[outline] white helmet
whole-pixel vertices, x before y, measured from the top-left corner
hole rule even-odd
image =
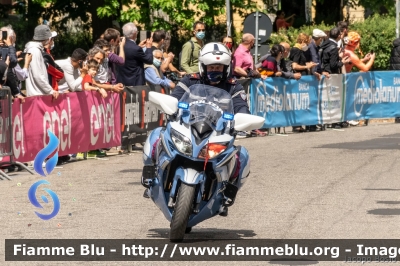
[[[199,72],[202,77],[207,77],[207,65],[217,64],[224,65],[224,68],[222,80],[226,79],[230,72],[231,58],[231,52],[226,46],[221,43],[216,42],[212,42],[207,44],[200,50],[199,59]]]

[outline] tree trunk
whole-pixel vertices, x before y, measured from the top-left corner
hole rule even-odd
[[[103,0],[98,0],[94,1],[91,1],[91,3],[89,9],[90,14],[91,12],[92,26],[92,40],[94,41],[98,39],[104,32],[107,28],[111,28],[112,26],[113,17],[109,17],[99,18],[97,15],[97,8],[105,5],[105,1]]]
[[[28,3],[25,17],[29,23],[27,25],[26,35],[25,37],[30,40],[32,40],[34,34],[34,30],[37,25],[38,27],[39,19],[41,17],[43,13],[44,9],[40,4],[32,2],[34,1],[32,0],[28,0]]]

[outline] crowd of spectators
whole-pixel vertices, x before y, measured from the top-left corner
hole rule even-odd
[[[16,51],[15,47],[16,35],[11,26],[1,28],[3,38],[0,42],[1,54],[0,66],[1,84],[10,87],[13,97],[18,98],[23,102],[26,97],[40,95],[52,95],[56,100],[60,93],[84,91],[96,91],[104,98],[110,93],[120,93],[126,86],[157,85],[173,90],[176,84],[169,76],[181,77],[199,72],[198,59],[200,49],[205,45],[206,25],[198,20],[193,26],[190,39],[183,46],[179,55],[179,66],[173,66],[174,53],[169,52],[171,37],[169,32],[161,29],[155,31],[145,38],[138,40],[138,29],[134,23],[125,23],[121,32],[113,28],[106,29],[100,38],[95,41],[89,52],[77,47],[69,58],[54,60],[51,54],[57,34],[47,25],[40,25],[35,28],[32,40],[26,44],[23,51]],[[355,51],[360,51],[361,36],[357,32],[349,31],[347,22],[339,22],[337,26],[326,32],[319,29],[314,29],[311,36],[301,32],[292,48],[287,42],[272,44],[269,52],[261,57],[255,65],[251,51],[255,44],[255,37],[248,33],[243,33],[239,46],[231,36],[225,36],[219,40],[232,52],[231,79],[279,77],[298,80],[305,75],[314,75],[317,79],[334,74],[349,72],[355,67],[360,71],[369,71],[373,65],[375,54],[369,53],[360,59]],[[280,9],[273,25],[275,31],[282,32],[293,24],[294,15],[285,18],[285,13]],[[316,131],[318,127],[324,129],[323,125],[307,125],[292,128],[294,132]],[[260,129],[247,134],[239,134],[239,136],[265,136],[270,132],[266,129]],[[400,63],[393,58],[392,63],[393,68],[399,67]],[[336,128],[346,126],[346,122],[331,125]],[[357,124],[357,121],[349,121],[350,124]],[[400,47],[400,42],[396,42],[396,47]]]

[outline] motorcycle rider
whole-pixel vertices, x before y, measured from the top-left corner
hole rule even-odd
[[[212,42],[207,44],[200,50],[199,61],[199,72],[187,75],[177,84],[171,95],[179,100],[180,100],[185,93],[189,91],[189,86],[196,84],[203,84],[219,88],[228,92],[232,97],[234,113],[243,113],[250,114],[247,102],[247,95],[242,85],[234,78],[230,77],[231,53],[222,43]],[[229,181],[233,184],[236,184],[240,175],[244,168],[249,166],[244,163],[248,154],[246,149],[242,147],[237,147],[239,151],[237,153],[237,165]],[[226,206],[220,216],[227,216],[228,210]],[[150,147],[153,147],[149,154],[154,154],[153,152],[156,142],[154,143],[150,143]],[[144,197],[148,197],[147,188],[144,193]]]
[[[238,113],[245,113],[250,114],[247,102],[247,96],[243,87],[235,78],[229,77],[230,72],[231,52],[223,44],[215,42],[206,44],[201,50],[199,57],[199,72],[187,75],[178,83],[171,95],[179,100],[181,98],[191,85],[198,84],[203,84],[213,86],[224,90],[232,95],[233,105],[235,114]]]

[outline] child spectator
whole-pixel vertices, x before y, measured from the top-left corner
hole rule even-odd
[[[107,96],[107,92],[103,89],[98,87],[93,84],[93,79],[97,73],[99,68],[99,64],[96,60],[92,59],[90,59],[87,63],[88,74],[85,75],[82,81],[82,88],[85,90],[93,90],[97,91],[101,94],[103,98],[106,98]]]

